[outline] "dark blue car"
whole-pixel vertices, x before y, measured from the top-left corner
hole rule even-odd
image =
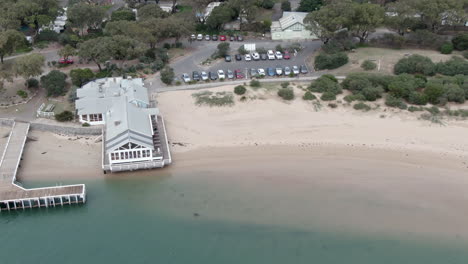
[[[275,72],[274,68],[269,67],[268,69],[267,67],[267,75],[270,76],[275,76]]]

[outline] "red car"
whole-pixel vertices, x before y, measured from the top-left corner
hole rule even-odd
[[[242,79],[246,76],[243,75],[241,70],[239,69],[235,70],[234,72],[236,79]]]
[[[75,62],[71,59],[67,59],[63,58],[59,60],[58,63],[61,64],[72,64]]]
[[[283,58],[287,60],[289,60],[291,58],[289,52],[290,51],[284,51]]]
[[[226,36],[225,35],[221,35],[219,39],[221,41],[226,41]]]

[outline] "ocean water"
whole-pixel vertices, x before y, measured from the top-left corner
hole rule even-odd
[[[365,264],[408,263],[415,264],[468,263],[468,243],[462,240],[436,239],[424,239],[419,235],[408,233],[386,235],[352,231],[345,228],[321,228],[321,223],[314,223],[314,213],[296,216],[283,214],[295,212],[283,207],[290,206],[285,200],[289,199],[306,202],[308,194],[279,193],[277,199],[260,185],[252,187],[250,182],[238,182],[215,175],[221,172],[203,171],[184,173],[152,171],[154,175],[138,174],[134,177],[115,177],[98,180],[86,181],[88,194],[86,205],[27,210],[0,214],[0,263],[8,264],[19,263],[192,263],[279,263],[328,263]],[[326,194],[316,191],[314,199]],[[27,183],[31,186],[49,184],[50,183]]]

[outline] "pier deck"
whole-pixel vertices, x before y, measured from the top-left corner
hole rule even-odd
[[[16,180],[17,172],[24,148],[29,130],[30,123],[15,122],[12,127],[10,134],[3,153],[0,165],[0,211],[7,210],[22,209],[36,207],[45,207],[68,204],[75,203],[84,203],[86,194],[85,185],[82,184],[52,187],[25,189]]]

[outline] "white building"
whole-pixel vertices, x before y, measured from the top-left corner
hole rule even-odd
[[[92,125],[104,125],[103,134],[103,171],[119,171],[161,167],[171,163],[171,158],[163,119],[157,108],[150,108],[150,104],[147,90],[144,86],[142,79],[105,78],[89,83],[77,90],[76,110],[81,123],[88,123]]]
[[[308,13],[304,12],[283,12],[283,16],[277,21],[273,21],[271,27],[271,32],[272,40],[284,40],[315,39],[319,39],[311,31],[307,30],[304,23],[304,19]]]

